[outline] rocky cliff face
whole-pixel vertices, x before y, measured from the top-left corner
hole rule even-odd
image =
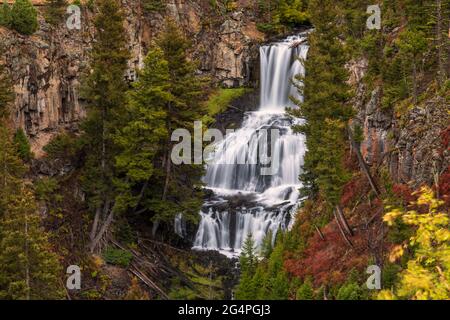
[[[0,27],[0,41],[6,49],[2,59],[12,75],[16,97],[11,116],[15,127],[24,129],[29,136],[33,150],[38,157],[42,153],[42,147],[61,129],[77,130],[77,124],[85,115],[85,107],[80,97],[80,84],[83,74],[89,72],[89,52],[95,38],[93,24],[93,12],[86,8],[82,8],[81,30],[69,30],[64,23],[55,28],[48,25],[40,15],[40,30],[31,36],[24,36]],[[162,28],[166,18],[174,19],[193,42],[192,58],[200,60],[199,73],[208,74],[215,83],[228,87],[252,85],[257,77],[258,56],[257,43],[265,39],[263,35],[257,31],[255,19],[251,10],[239,10],[225,14],[219,14],[207,1],[197,0],[168,0],[165,12],[144,12],[140,1],[122,0],[126,18],[125,25],[129,38],[129,49],[132,55],[127,76],[131,81],[135,79],[137,69],[142,66],[144,57],[154,38]],[[34,2],[41,14],[43,9],[38,0]]]
[[[416,106],[407,106],[405,110],[386,110],[381,107],[382,87],[377,87],[370,92],[362,80],[367,70],[367,60],[351,61],[348,66],[351,77],[349,82],[356,88],[356,96],[354,104],[357,114],[354,120],[364,131],[364,140],[361,145],[361,151],[367,163],[374,168],[378,168],[382,164],[386,164],[389,170],[390,175],[396,183],[412,183],[412,187],[416,188],[423,184],[433,184],[435,178],[447,170],[450,162],[450,153],[445,143],[445,134],[448,134],[448,103],[445,99],[430,95]]]

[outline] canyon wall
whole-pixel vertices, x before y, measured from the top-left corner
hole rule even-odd
[[[6,64],[13,80],[15,95],[15,101],[11,111],[11,120],[16,128],[23,128],[30,138],[33,150],[36,156],[40,156],[44,145],[61,130],[69,130],[76,131],[80,120],[85,117],[86,112],[84,103],[80,96],[80,84],[84,74],[89,72],[89,53],[95,38],[93,23],[94,13],[86,7],[82,6],[81,30],[69,30],[64,22],[55,28],[44,21],[42,1],[33,1],[39,12],[39,30],[31,36],[23,36],[14,31],[0,27],[0,42],[5,46],[1,61]],[[249,86],[255,85],[258,62],[258,43],[264,40],[264,35],[257,31],[253,10],[244,10],[247,1],[242,1],[237,10],[225,14],[211,7],[209,2],[200,0],[168,0],[164,12],[145,12],[140,1],[122,0],[125,17],[125,26],[129,39],[128,46],[132,57],[129,62],[129,69],[126,76],[131,82],[135,79],[137,69],[142,66],[145,55],[153,40],[162,29],[166,18],[175,20],[188,38],[192,40],[193,48],[189,55],[200,62],[199,73],[210,75],[214,83],[226,87]]]

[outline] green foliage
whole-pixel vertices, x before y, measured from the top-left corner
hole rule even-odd
[[[130,252],[125,250],[112,248],[108,248],[104,253],[103,256],[106,262],[111,264],[120,266],[125,268],[129,266],[133,257],[133,256]]]
[[[298,80],[304,81],[304,86],[297,86],[305,98],[304,102],[292,100],[299,105],[299,109],[291,110],[292,114],[306,120],[305,124],[294,128],[307,136],[307,152],[305,156],[304,172],[301,177],[305,186],[302,192],[304,195],[313,196],[318,190],[323,193],[329,204],[333,205],[337,204],[340,198],[343,185],[349,180],[349,175],[343,167],[343,158],[346,142],[345,128],[348,121],[353,115],[352,107],[348,102],[352,95],[347,81],[348,73],[345,67],[346,61],[345,50],[339,38],[340,30],[336,25],[328,22],[333,20],[338,11],[335,1],[323,1],[311,0],[310,5],[310,11],[315,13],[311,20],[315,27],[315,32],[310,35],[310,52],[305,64],[308,76],[304,78],[297,76]]]
[[[208,115],[211,117],[224,111],[225,111],[232,101],[240,97],[249,91],[251,89],[243,88],[221,88],[212,94],[207,102]]]
[[[74,157],[81,147],[79,142],[75,137],[68,133],[61,133],[54,137],[43,149],[47,154],[50,159],[71,159]]]
[[[68,4],[66,0],[46,0],[45,17],[46,21],[52,25],[57,25],[63,20],[66,10]]]
[[[11,81],[8,74],[7,75],[5,67],[1,64],[0,65],[0,121],[7,116],[8,112],[8,107],[9,103],[11,103],[13,97],[12,90],[12,86]],[[2,49],[1,47],[0,50]]]
[[[9,28],[11,25],[12,17],[11,12],[11,8],[7,1],[8,0],[4,0],[2,5],[0,8],[0,26],[7,27]]]
[[[60,284],[61,267],[59,263],[57,255],[53,253],[48,240],[48,233],[43,231],[41,217],[36,206],[36,202],[33,195],[23,180],[26,168],[20,158],[15,144],[9,131],[4,125],[0,125],[0,178],[0,235],[0,299],[58,299],[63,297]]]
[[[187,129],[193,137],[194,121],[200,121],[207,112],[203,102],[204,96],[203,92],[208,80],[195,75],[197,64],[189,60],[186,52],[190,47],[190,43],[180,31],[178,27],[173,21],[167,20],[164,31],[159,36],[156,42],[154,63],[160,65],[161,69],[160,75],[165,79],[161,84],[159,98],[152,93],[146,99],[157,99],[162,103],[154,106],[158,108],[165,111],[159,115],[164,124],[157,129],[161,138],[157,155],[157,168],[153,174],[152,183],[143,190],[149,195],[141,205],[149,211],[151,219],[156,223],[163,222],[172,223],[175,216],[180,212],[187,221],[196,221],[198,217],[198,211],[203,203],[201,186],[204,169],[202,165],[191,164],[173,165],[171,159],[173,143],[170,138],[171,132],[177,128]],[[152,65],[148,65],[149,73]]]
[[[311,280],[309,277],[302,283],[304,284],[301,284],[296,293],[296,300],[314,300],[314,294],[313,285]]]
[[[236,292],[236,298],[248,300],[256,299],[261,300],[279,300],[288,299],[291,289],[296,290],[297,288],[290,285],[291,282],[284,268],[284,255],[285,251],[290,249],[293,245],[293,239],[288,235],[282,235],[278,237],[275,247],[267,257],[263,256],[261,260],[256,259],[254,245],[252,238],[248,237],[245,242],[241,256],[241,266],[242,274]]]
[[[37,12],[30,0],[16,0],[12,7],[11,12],[11,28],[25,35],[30,35],[37,31],[39,26],[37,19]]]
[[[260,17],[260,21],[257,26],[260,31],[271,34],[281,33],[287,29],[291,29],[300,26],[309,24],[310,16],[307,12],[308,1],[304,0],[258,0],[257,4],[258,6],[258,12]]]
[[[14,140],[13,140],[16,146],[18,154],[22,160],[26,162],[30,161],[33,157],[33,152],[32,154],[30,144],[26,135],[24,131],[20,127],[16,132],[14,136]]]
[[[85,80],[83,87],[83,95],[88,104],[88,116],[82,126],[84,130],[82,140],[86,157],[83,168],[82,185],[88,197],[88,203],[92,211],[102,208],[102,210],[109,211],[109,206],[119,193],[115,184],[114,173],[115,157],[117,153],[117,146],[114,142],[114,135],[117,127],[121,127],[126,102],[125,93],[128,87],[124,77],[127,66],[129,55],[126,45],[127,40],[123,24],[123,15],[118,1],[102,0],[96,2],[99,10],[94,22],[97,34],[91,55],[91,61],[92,71]]]
[[[144,10],[148,12],[160,12],[165,10],[166,6],[165,1],[163,0],[141,0]]]
[[[255,245],[252,234],[250,234],[252,233],[248,234],[242,248],[242,252],[240,258],[240,262],[241,270],[244,275],[246,273],[253,277],[256,268],[257,260]]]

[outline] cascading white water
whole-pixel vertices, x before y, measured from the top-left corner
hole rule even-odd
[[[293,133],[291,128],[294,120],[285,114],[285,107],[294,107],[288,96],[292,96],[301,99],[292,83],[295,75],[304,73],[304,67],[298,58],[306,59],[308,47],[304,42],[305,36],[290,36],[284,41],[260,47],[261,79],[261,99],[259,111],[248,113],[241,128],[233,133],[227,134],[225,139],[217,144],[212,163],[208,165],[204,180],[212,195],[205,203],[200,213],[201,219],[194,243],[194,249],[218,250],[224,254],[234,256],[238,255],[247,236],[250,232],[258,247],[270,231],[274,240],[279,229],[286,229],[292,221],[299,199],[298,191],[300,184],[298,178],[302,164],[305,150],[304,136]],[[261,164],[261,153],[271,157],[271,163],[279,163],[272,175],[263,175],[261,170],[269,165],[267,163]],[[278,129],[279,135],[269,139],[260,133],[260,131]]]

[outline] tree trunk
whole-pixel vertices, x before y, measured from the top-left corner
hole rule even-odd
[[[358,159],[359,165],[361,169],[366,176],[372,189],[378,197],[381,194],[371,174],[367,165],[367,164],[363,158],[361,153],[359,144],[355,141],[352,133],[352,129],[348,126],[347,128],[352,146],[356,153]]]
[[[163,201],[166,200],[168,189],[169,184],[170,180],[171,166],[170,151],[171,153],[170,147],[167,152],[166,165],[166,175],[163,192],[162,199]]]
[[[349,236],[353,236],[353,232],[350,227],[339,205],[336,205],[336,209],[335,212],[337,216],[337,219],[339,219],[345,231]]]
[[[336,214],[336,210],[334,210],[335,219],[339,230],[342,236],[348,245],[352,248],[353,248],[353,243],[351,242],[343,228],[343,227],[337,215]]]
[[[413,60],[413,99],[414,105],[417,105],[418,98],[417,95],[417,70],[416,57],[414,57]]]
[[[443,85],[446,78],[445,62],[444,53],[444,45],[442,33],[442,0],[436,0],[436,11],[437,21],[436,29],[437,35],[438,59],[439,71],[438,78],[439,88]]]
[[[321,229],[316,226],[318,225],[314,225],[314,226],[316,230],[319,235],[319,238],[320,236],[321,240],[325,240],[325,238],[321,230],[319,230]]]
[[[100,218],[101,212],[102,211],[100,206],[98,206],[96,210],[96,212],[90,234],[90,241],[92,242],[95,238],[96,233],[97,231]]]
[[[25,267],[25,274],[26,280],[25,278],[26,286],[26,300],[30,300],[30,290],[31,292],[30,283],[30,269],[29,254],[28,233],[28,215],[25,209],[25,258],[26,262]]]
[[[110,226],[113,221],[115,208],[114,207],[111,211],[95,237],[91,242],[90,244],[90,248],[89,248],[91,253],[94,253],[99,243],[108,230]]]

